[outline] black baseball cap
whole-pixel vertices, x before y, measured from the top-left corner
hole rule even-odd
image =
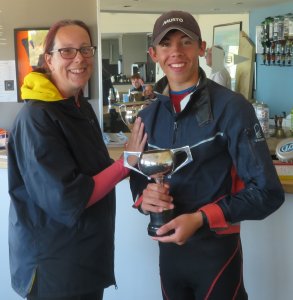
[[[183,11],[171,11],[164,13],[156,20],[153,31],[152,40],[152,45],[154,46],[158,45],[166,34],[171,30],[179,30],[183,32],[187,35],[194,40],[201,40],[201,32],[199,26],[197,22],[191,14]]]

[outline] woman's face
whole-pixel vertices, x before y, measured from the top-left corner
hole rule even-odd
[[[63,58],[58,51],[50,54],[46,54],[45,57],[47,64],[51,72],[51,79],[62,95],[62,96],[67,98],[72,96],[76,96],[82,88],[84,88],[92,73],[94,57],[87,58],[83,57],[79,51],[74,58],[68,59]],[[91,46],[90,38],[86,30],[79,26],[75,25],[69,25],[59,29],[55,37],[54,46],[53,50],[64,48],[75,48],[79,49],[83,47]]]

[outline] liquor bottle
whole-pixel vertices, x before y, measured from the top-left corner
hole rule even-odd
[[[293,14],[291,13],[289,13],[285,15],[284,20],[284,36],[286,39],[293,40]]]
[[[276,62],[279,66],[281,63],[281,44],[279,43],[277,43],[276,50]]]
[[[254,107],[255,111],[256,111],[256,115],[258,119],[260,124],[265,138],[269,138],[270,137],[269,130],[269,109],[268,105],[263,102],[259,103],[256,103]]]
[[[120,103],[118,102],[120,102],[120,97],[119,92],[116,88],[116,102]]]
[[[279,29],[279,24],[280,16],[275,16],[273,20],[273,41],[278,41]]]
[[[285,59],[286,61],[286,65],[291,66],[292,58],[291,45],[293,43],[289,40],[287,40],[286,45],[286,51],[285,49],[286,55]]]
[[[267,44],[267,49],[270,49],[267,51],[267,55],[266,58],[269,66],[271,63],[271,57],[272,59],[271,52],[271,48],[273,40],[274,32],[274,18],[272,17],[268,17],[264,20],[266,21],[267,39],[266,46]]]
[[[112,108],[112,104],[115,103],[116,100],[115,95],[113,89],[114,88],[110,88],[109,90],[108,101],[108,106],[110,110]]]
[[[277,27],[277,41],[281,41],[284,40],[284,18],[285,17],[281,16],[276,17],[278,18]]]
[[[275,44],[277,43],[273,42],[271,44],[271,51],[270,49],[271,53],[271,57],[270,55],[271,61],[273,64],[274,65],[276,61],[275,48]]]
[[[266,23],[264,20],[261,24],[261,29],[262,27],[261,34],[261,43],[263,52],[262,53],[262,61],[265,66],[266,62],[266,44],[267,38]]]

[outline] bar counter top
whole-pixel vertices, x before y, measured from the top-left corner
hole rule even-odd
[[[111,157],[115,160],[119,159],[119,158],[122,154],[124,149],[123,147],[108,147],[109,152]],[[280,141],[280,139],[274,138],[268,138],[267,141],[271,154],[274,155],[275,153],[276,146]],[[281,179],[281,182],[286,193],[293,193],[293,180],[287,180]],[[5,154],[5,150],[0,150],[0,170],[1,168],[3,169],[7,168],[7,158]]]

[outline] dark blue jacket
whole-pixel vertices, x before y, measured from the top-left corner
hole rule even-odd
[[[200,71],[201,78],[198,86],[184,110],[175,114],[169,97],[159,94],[158,100],[141,111],[140,115],[143,120],[148,137],[148,149],[159,148],[176,148],[188,145],[191,149],[193,162],[181,169],[170,178],[170,194],[174,197],[175,211],[176,215],[202,210],[207,214],[209,222],[211,228],[218,232],[229,228],[229,224],[251,219],[263,219],[280,207],[284,200],[284,193],[275,169],[264,137],[252,106],[243,96],[221,86],[206,78],[204,71]],[[148,181],[142,175],[131,172],[131,188],[135,200],[142,192]],[[245,186],[240,192],[233,193],[233,184],[235,176],[230,175],[234,165]]]
[[[94,188],[93,176],[111,164],[111,160],[105,146],[97,119],[91,105],[85,101],[81,101],[81,107],[77,107],[73,98],[55,102],[27,101],[17,117],[9,138],[8,154],[9,190],[11,198],[9,217],[9,239],[12,286],[23,298],[27,295],[37,274],[38,292],[41,297],[62,297],[93,292],[115,283],[114,272],[114,244],[115,198],[114,190],[97,203],[85,210],[85,207]]]

